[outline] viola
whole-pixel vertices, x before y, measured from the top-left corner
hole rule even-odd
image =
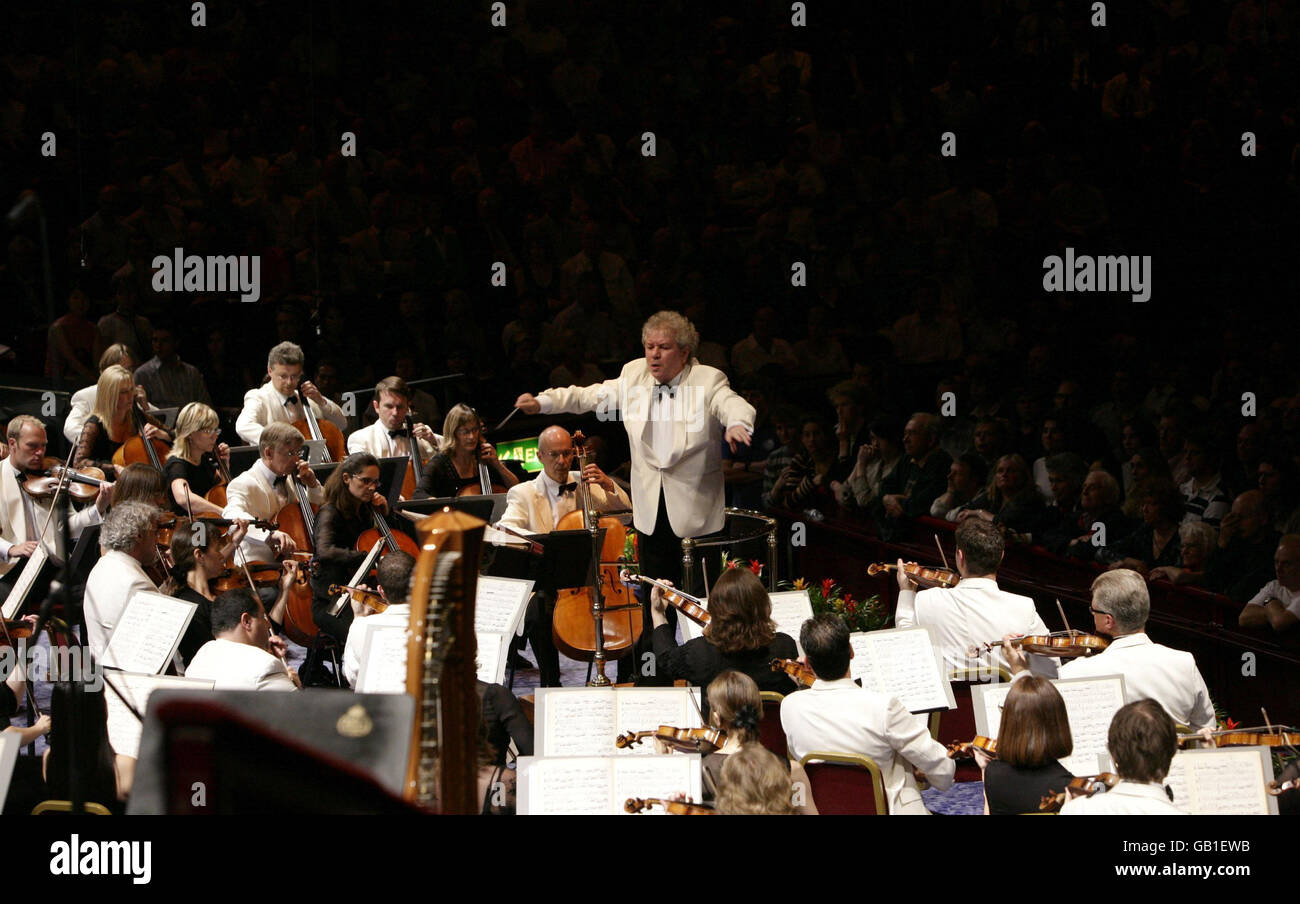
[[[650,737],[667,745],[674,750],[687,753],[708,753],[722,747],[726,740],[726,733],[721,729],[708,727],[694,728],[678,728],[673,726],[661,725],[656,730],[635,732],[629,731],[615,738],[616,748],[623,749],[640,744],[644,738]]]
[[[708,627],[712,620],[705,606],[705,601],[699,598],[647,576],[633,574],[625,570],[620,576],[624,582],[640,581],[660,589],[662,597],[666,603],[681,611],[685,616],[701,627]]]
[[[992,758],[996,758],[997,740],[977,735],[971,741],[955,743],[947,745],[948,756],[953,759],[973,758],[973,751],[978,750]]]
[[[635,814],[657,806],[663,808],[668,815],[720,815],[715,809],[690,803],[650,798],[651,799],[628,798],[623,806],[626,813]]]
[[[960,575],[951,569],[918,565],[914,562],[903,563],[904,572],[919,586],[923,588],[950,588],[956,585],[960,579]],[[867,569],[868,575],[872,576],[897,569],[896,563],[871,563]]]
[[[801,685],[811,687],[817,676],[810,666],[797,660],[775,658],[770,661],[770,669],[775,672],[784,672]]]
[[[1066,631],[1053,632],[1047,635],[1030,635],[1013,639],[1009,643],[1021,648],[1023,652],[1063,658],[1074,658],[1090,656],[1105,650],[1110,644],[1105,638],[1071,629]],[[1001,647],[1001,640],[982,644],[984,650],[992,650]]]
[[[85,502],[95,499],[101,486],[112,486],[112,481],[106,480],[104,472],[99,468],[87,466],[74,469],[65,467],[59,458],[45,457],[36,472],[28,472],[29,476],[21,485],[25,493],[37,499],[48,498],[56,492],[61,482],[66,486],[68,494],[74,501]]]
[[[1112,789],[1121,779],[1113,773],[1104,773],[1096,775],[1072,778],[1063,792],[1050,793],[1041,799],[1039,809],[1045,812],[1057,812],[1068,800],[1080,797],[1088,797]]]
[[[388,601],[375,592],[361,588],[346,585],[332,584],[328,588],[327,593],[331,596],[344,593],[348,593],[353,599],[372,609],[375,614],[385,612],[389,605]]]

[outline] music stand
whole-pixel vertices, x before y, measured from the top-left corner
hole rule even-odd
[[[408,511],[421,517],[440,511],[445,507],[471,515],[489,523],[495,523],[494,513],[497,505],[497,495],[473,495],[460,497],[428,498],[403,502],[394,507],[396,511]]]
[[[232,479],[250,468],[260,459],[260,453],[258,445],[243,445],[230,447],[230,465],[229,469]]]

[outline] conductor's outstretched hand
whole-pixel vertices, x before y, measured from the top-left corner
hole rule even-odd
[[[532,394],[526,393],[519,396],[514,405],[515,408],[523,410],[526,414],[533,415],[540,413],[540,403]]]
[[[742,443],[747,446],[751,444],[751,434],[745,427],[738,425],[727,428],[725,438],[729,445],[731,452],[736,452],[738,448],[738,444]],[[519,407],[518,401],[515,406]]]

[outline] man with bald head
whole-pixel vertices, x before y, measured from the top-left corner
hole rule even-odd
[[[1300,621],[1300,534],[1287,534],[1280,539],[1274,557],[1275,579],[1267,583],[1245,606],[1239,616],[1239,627],[1271,627],[1278,632],[1293,630]]]
[[[591,460],[581,473],[570,469],[576,457],[571,435],[560,426],[550,426],[539,435],[538,456],[545,469],[535,479],[512,486],[507,495],[507,507],[500,524],[525,533],[539,534],[553,531],[561,518],[577,507],[577,485],[581,478],[591,493],[591,507],[602,512],[631,510],[632,504],[627,494]],[[525,630],[536,652],[542,687],[553,687],[559,684],[559,663],[551,632],[555,599],[549,595],[535,594],[525,617]]]

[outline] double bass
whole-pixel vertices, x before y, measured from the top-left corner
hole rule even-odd
[[[599,663],[602,670],[605,660],[622,658],[630,653],[642,630],[642,607],[620,578],[619,558],[625,545],[626,529],[618,518],[611,516],[597,516],[593,510],[591,491],[582,475],[587,464],[586,439],[580,430],[572,438],[579,455],[577,502],[579,507],[562,517],[556,526],[557,530],[583,529],[593,533],[603,528],[606,532],[599,553],[599,565],[594,586],[560,591],[557,597],[553,623],[553,637],[557,648],[570,658]],[[596,623],[602,624],[602,643],[597,642]],[[603,671],[595,680],[603,684]],[[593,600],[593,590],[600,595]]]

